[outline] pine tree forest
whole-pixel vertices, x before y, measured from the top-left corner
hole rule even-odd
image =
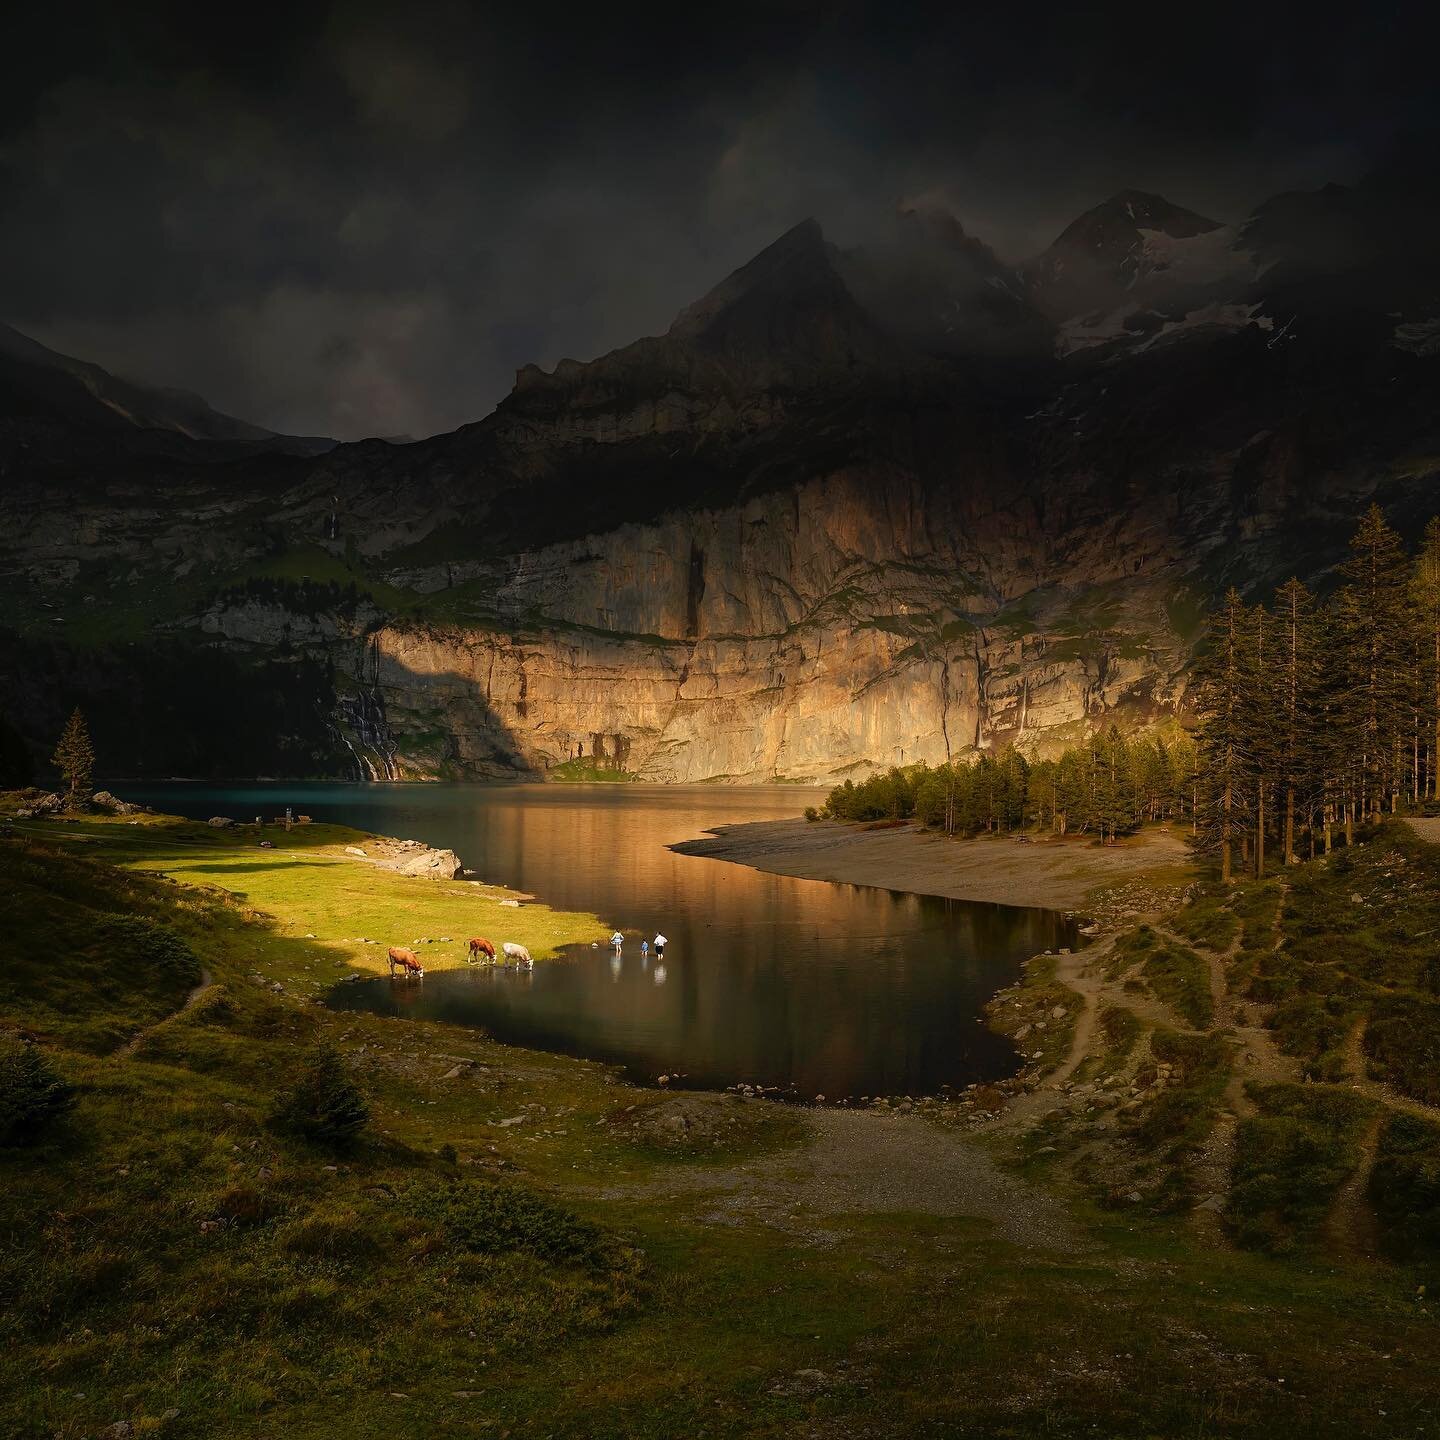
[[[1212,615],[1190,698],[1192,727],[1127,736],[1113,725],[1054,758],[1033,761],[1011,747],[941,766],[896,768],[832,790],[822,813],[841,820],[914,820],[953,835],[1031,830],[1112,841],[1151,820],[1187,821],[1197,850],[1213,859],[1226,883],[1333,850],[1385,814],[1440,800],[1440,517],[1431,520],[1413,557],[1377,505],[1360,522],[1329,598],[1322,601],[1296,578],[1284,583],[1266,603],[1251,606],[1232,588]]]

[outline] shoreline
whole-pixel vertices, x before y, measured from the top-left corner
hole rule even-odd
[[[1188,863],[1185,842],[1168,829],[1154,827],[1113,846],[1101,847],[1086,839],[1043,840],[1024,845],[1003,837],[956,840],[922,830],[914,824],[876,829],[835,821],[756,821],[717,827],[701,838],[669,846],[676,853],[742,864],[769,874],[860,885],[968,901],[1073,912],[1082,911],[1096,887],[1136,879],[1143,873]]]

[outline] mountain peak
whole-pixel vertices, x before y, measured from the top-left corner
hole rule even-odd
[[[704,333],[722,314],[752,296],[765,295],[774,298],[801,290],[827,289],[839,283],[821,227],[814,218],[807,218],[790,229],[681,312],[669,328],[671,338],[692,339]]]
[[[1176,238],[1186,238],[1220,229],[1220,223],[1169,201],[1161,195],[1134,189],[1122,190],[1078,217],[1056,238],[1047,254],[1060,249],[1081,248],[1088,250],[1133,244],[1141,230],[1159,231]]]
[[[1026,267],[1038,305],[1053,319],[1058,320],[1109,307],[1147,270],[1146,253],[1157,236],[1165,237],[1164,243],[1189,241],[1225,229],[1220,223],[1176,204],[1159,194],[1126,188],[1079,216],[1065,228],[1048,249]]]

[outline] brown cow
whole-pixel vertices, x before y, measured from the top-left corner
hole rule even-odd
[[[469,958],[472,963],[476,962],[479,956],[483,954],[488,960],[493,962],[496,957],[496,948],[491,940],[481,937],[475,937],[468,941]]]
[[[398,966],[404,977],[423,978],[425,972],[414,952],[410,949],[398,947],[389,947],[387,955],[392,979]]]

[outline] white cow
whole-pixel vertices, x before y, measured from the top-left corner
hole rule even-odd
[[[524,969],[532,968],[533,960],[527,948],[520,944],[513,942],[503,942],[502,950],[507,959],[515,961],[518,967]]]

